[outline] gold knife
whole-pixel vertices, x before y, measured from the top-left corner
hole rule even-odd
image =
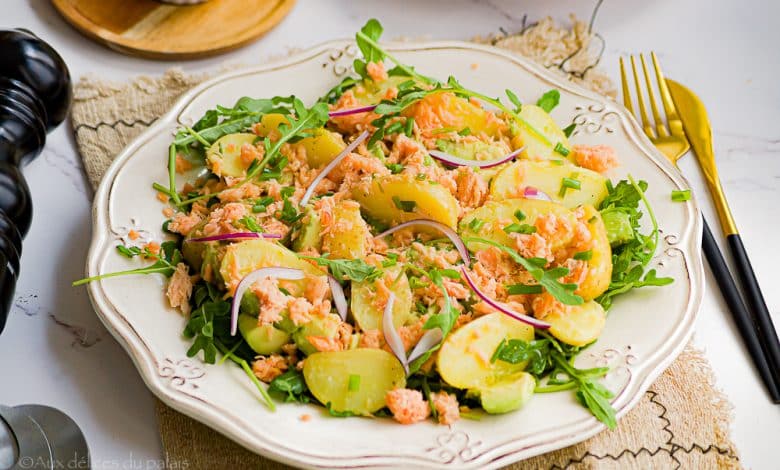
[[[713,150],[711,126],[703,103],[691,90],[672,80],[665,79],[681,119],[684,129],[703,172],[713,200],[724,235],[727,240],[737,268],[743,291],[765,353],[777,381],[780,376],[780,343],[759,285],[728,205],[719,179]]]

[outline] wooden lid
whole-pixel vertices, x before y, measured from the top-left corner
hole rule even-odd
[[[123,53],[157,59],[185,59],[205,57],[238,48],[256,39],[278,24],[294,6],[296,0],[212,0],[194,5],[174,5],[161,3],[155,0],[53,0],[53,4],[65,19],[87,36]]]

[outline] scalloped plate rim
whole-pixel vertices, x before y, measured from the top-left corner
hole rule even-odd
[[[250,450],[289,464],[328,468],[381,467],[406,464],[434,468],[451,468],[447,465],[419,455],[377,455],[339,456],[305,454],[291,446],[279,451],[267,437],[254,435],[240,429],[225,417],[224,411],[197,397],[173,391],[158,374],[160,363],[144,340],[118,310],[106,298],[100,287],[102,282],[88,284],[89,297],[101,321],[128,353],[149,389],[167,405],[219,431]],[[105,255],[107,238],[111,233],[108,217],[108,209],[115,179],[124,165],[152,136],[177,123],[190,102],[206,90],[234,77],[271,72],[315,59],[323,53],[353,44],[351,40],[334,40],[317,45],[282,60],[265,65],[242,69],[220,74],[184,93],[167,113],[133,140],[112,162],[95,194],[92,214],[93,232],[86,263],[86,275],[94,275],[99,260]],[[690,288],[689,300],[681,321],[660,349],[649,356],[640,363],[641,380],[630,380],[624,392],[631,396],[617,409],[620,417],[635,406],[650,386],[680,353],[693,333],[694,322],[701,306],[704,288],[703,263],[700,250],[702,227],[699,205],[694,198],[689,205],[686,230],[679,235],[679,248],[686,263]],[[408,43],[387,43],[390,51],[406,51],[446,49],[472,50],[499,56],[565,92],[611,106],[619,116],[619,122],[635,145],[679,188],[691,187],[684,178],[657,150],[641,131],[641,127],[626,109],[604,97],[558,77],[529,60],[494,47],[459,41],[437,41]],[[496,444],[464,463],[459,468],[492,468],[505,465],[583,441],[606,428],[595,419],[587,418],[548,433],[556,436],[540,436],[542,441],[520,446],[513,440]]]

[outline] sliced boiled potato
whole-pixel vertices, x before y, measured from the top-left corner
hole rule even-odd
[[[349,200],[338,202],[333,209],[333,221],[331,227],[323,236],[323,249],[328,252],[330,258],[339,259],[362,259],[367,255],[371,238],[371,234],[368,226],[361,216],[359,204]]]
[[[211,171],[220,176],[239,177],[245,176],[246,170],[251,162],[244,162],[241,157],[241,147],[246,144],[253,145],[258,136],[250,133],[236,133],[223,136],[213,143],[206,153],[207,161]]]
[[[519,339],[527,342],[534,339],[534,328],[498,312],[481,317],[463,326],[447,337],[438,354],[436,364],[442,379],[452,386],[465,389],[475,389],[484,388],[499,378],[524,370],[526,363],[511,364],[501,361],[491,362],[491,357],[503,339]]]
[[[238,321],[239,331],[248,344],[257,354],[266,355],[272,354],[281,351],[282,346],[288,343],[291,338],[289,334],[277,328],[270,324],[259,325],[257,318],[246,314],[240,314]]]
[[[382,330],[383,308],[379,308],[374,302],[376,294],[376,288],[374,282],[352,282],[350,310],[355,322],[363,331],[372,330]],[[412,312],[413,296],[406,274],[398,267],[386,268],[386,275],[396,280],[389,288],[395,295],[395,300],[393,306],[393,323],[396,328],[400,327],[414,317]]]
[[[311,264],[301,259],[294,253],[280,244],[263,239],[254,239],[233,244],[227,247],[219,269],[220,274],[223,281],[231,293],[243,277],[255,270],[268,267],[285,267],[299,269],[309,275],[324,275],[324,273]],[[291,282],[292,285],[298,285],[302,291],[305,280]]]
[[[306,152],[307,163],[313,168],[319,168],[327,164],[341,152],[346,147],[341,134],[322,128],[317,128],[308,130],[309,136],[305,137],[294,144],[304,148]],[[255,126],[255,130],[259,136],[266,137],[276,131],[280,125],[288,123],[286,117],[280,114],[267,114],[262,117],[260,122]]]
[[[457,202],[448,189],[439,184],[433,184],[427,180],[421,181],[410,175],[397,174],[375,178],[368,183],[354,186],[352,192],[354,199],[358,201],[365,212],[372,217],[386,223],[391,224],[415,219],[426,218],[435,220],[451,227],[455,227],[459,211]]]
[[[573,208],[583,204],[589,204],[598,207],[603,199],[608,195],[607,184],[607,178],[596,172],[567,163],[559,164],[552,161],[540,161],[520,160],[502,169],[491,182],[490,197],[496,200],[521,196],[526,187],[533,187],[547,194],[553,200],[569,208]],[[567,188],[562,198],[560,195],[563,178],[573,178],[580,182],[580,190]]]
[[[576,222],[576,218],[570,210],[557,203],[540,200],[519,198],[496,201],[489,201],[482,206],[466,214],[461,220],[459,226],[459,232],[463,238],[478,237],[494,241],[509,246],[514,246],[514,241],[504,230],[504,226],[514,223],[533,225],[539,216],[551,213],[570,222],[573,227]],[[561,237],[553,241],[552,246],[554,250],[568,244],[571,240],[571,233],[568,237]],[[486,248],[486,244],[476,243],[469,243],[469,248],[480,249]],[[471,223],[476,219],[482,223],[478,230],[474,230]],[[514,214],[519,210],[526,216],[522,221],[518,220]]]
[[[312,136],[302,138],[296,145],[303,147],[306,151],[307,162],[311,168],[319,168],[328,164],[346,148],[344,141],[341,134],[321,128],[311,130]]]
[[[289,122],[284,115],[275,113],[263,115],[259,123],[255,125],[254,130],[260,137],[266,137],[274,131],[283,123],[287,123]]]
[[[486,412],[492,414],[498,414],[510,412],[518,409],[525,405],[533,394],[536,386],[536,381],[532,375],[526,372],[519,372],[506,377],[502,377],[495,381],[481,388],[470,391],[479,394],[481,405]]]
[[[405,386],[405,373],[398,359],[390,353],[379,349],[358,348],[349,350],[316,353],[309,356],[304,363],[303,373],[307,386],[316,399],[325,405],[329,404],[332,410],[342,412],[350,412],[361,415],[373,413],[386,406],[385,397],[388,391]],[[350,377],[359,377],[351,380],[358,385],[350,390]]]
[[[602,306],[596,302],[591,300],[577,306],[569,306],[563,311],[553,312],[543,318],[545,322],[551,323],[550,332],[554,337],[567,344],[574,346],[584,346],[596,340],[604,329],[606,314]]]
[[[388,90],[397,86],[406,81],[412,80],[412,78],[407,76],[398,76],[394,75],[378,83],[367,79],[362,81],[361,86],[353,88],[355,98],[363,105],[371,105],[378,104],[381,100],[386,98]]]
[[[588,261],[588,272],[585,278],[579,285],[576,293],[586,300],[594,299],[606,291],[610,284],[612,273],[612,253],[605,226],[600,214],[593,206],[583,205],[584,215],[583,219],[587,221],[588,229],[591,235],[591,257]]]
[[[497,135],[503,124],[493,113],[488,111],[464,98],[458,97],[449,92],[430,94],[404,110],[402,115],[415,118],[415,123],[421,130],[428,131],[443,128],[452,128],[459,131],[467,127],[474,134],[484,133],[491,137]]]
[[[514,150],[523,147],[522,157],[536,160],[567,159],[573,160],[573,153],[564,156],[554,150],[557,143],[571,151],[571,146],[566,136],[550,115],[541,108],[535,105],[523,105],[519,116],[524,120],[517,123],[517,133],[511,141]]]

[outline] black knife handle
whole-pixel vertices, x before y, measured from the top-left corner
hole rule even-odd
[[[723,256],[706,220],[704,220],[704,228],[702,244],[704,252],[714,276],[739,332],[758,372],[773,402],[780,403],[780,391],[762,347],[758,332],[752,318],[744,304],[739,291]]]
[[[0,118],[0,334],[4,328],[12,305],[15,287],[19,272],[23,238],[30,228],[33,213],[29,188],[21,171],[22,166],[40,154],[45,144],[47,132],[53,129],[65,119],[72,97],[70,75],[62,58],[46,43],[28,31],[20,29],[0,30]]]
[[[742,284],[746,302],[753,316],[768,362],[772,369],[776,381],[780,381],[780,344],[775,327],[761,291],[760,286],[756,277],[743,243],[739,234],[731,234],[726,237]]]

